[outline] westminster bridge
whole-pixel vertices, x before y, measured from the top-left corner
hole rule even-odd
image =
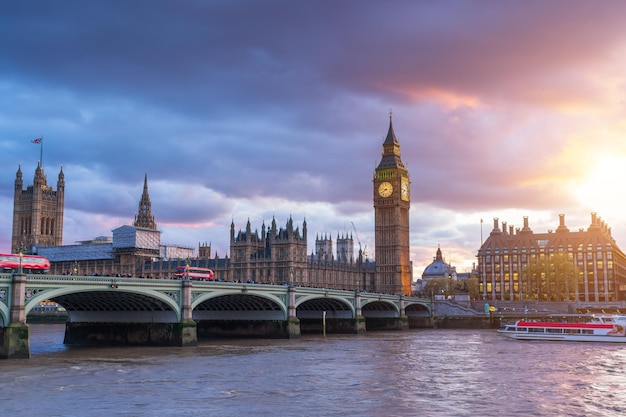
[[[283,285],[93,276],[0,274],[0,315],[2,334],[0,350],[0,358],[30,358],[29,330],[25,320],[28,313],[44,301],[52,301],[64,307],[68,315],[64,340],[65,344],[98,344],[182,346],[194,346],[199,337],[245,337],[290,338],[299,337],[301,333],[360,333],[369,330],[404,330],[413,327],[429,327],[432,323],[432,304],[430,299],[385,294]]]

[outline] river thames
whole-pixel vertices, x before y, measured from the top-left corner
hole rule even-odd
[[[344,336],[305,336],[296,340],[232,340],[202,341],[194,348],[119,348],[67,347],[62,344],[64,325],[41,325],[31,325],[31,360],[0,360],[0,408],[2,415],[25,416],[272,416],[612,416],[626,412],[626,348],[615,344],[552,342],[528,342],[503,339],[492,330],[416,330]]]

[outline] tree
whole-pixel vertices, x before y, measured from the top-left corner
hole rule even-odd
[[[480,294],[479,285],[479,280],[477,276],[473,275],[467,279],[467,286],[470,298],[471,299],[478,299]]]
[[[552,277],[551,284],[553,285],[549,289],[549,293],[554,301],[574,300],[576,295],[577,279],[574,263],[572,255],[564,252],[558,252],[550,255],[549,258],[549,270]]]
[[[538,258],[531,254],[530,260],[526,265],[522,265],[521,278],[521,291],[522,299],[533,299],[538,300],[542,298],[541,296],[545,291],[544,285],[546,268],[544,256]]]
[[[574,264],[568,253],[562,252],[552,253],[546,254],[539,254],[531,257],[530,261],[524,266],[521,273],[521,290],[523,299],[533,299],[545,301],[558,301],[574,299],[577,283]]]
[[[449,295],[454,293],[454,289],[450,284],[449,279],[443,278],[436,278],[428,281],[424,287],[423,291],[425,296],[438,295]]]

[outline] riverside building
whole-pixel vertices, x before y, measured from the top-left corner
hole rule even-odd
[[[492,231],[478,252],[478,264],[481,296],[486,300],[580,301],[585,302],[608,302],[626,299],[626,257],[611,235],[611,230],[595,213],[591,213],[591,222],[587,229],[581,228],[571,232],[565,223],[565,215],[559,214],[559,227],[544,233],[535,233],[529,226],[528,217],[523,217],[523,228],[515,230],[505,222],[500,225],[499,220],[495,217]]]

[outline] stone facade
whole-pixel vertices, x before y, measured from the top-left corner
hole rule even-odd
[[[56,191],[49,186],[42,166],[38,165],[36,169],[33,184],[23,190],[23,177],[20,165],[16,174],[14,193],[13,225],[11,251],[15,253],[21,252],[31,254],[37,251],[38,246],[62,246],[64,203],[64,190],[65,186],[63,169],[59,171]]]
[[[587,229],[581,228],[576,231],[570,231],[565,224],[564,214],[559,215],[560,223],[556,230],[545,233],[535,233],[529,226],[528,218],[524,217],[523,227],[517,230],[503,222],[501,228],[497,218],[494,219],[493,228],[488,238],[482,245],[478,253],[478,264],[481,296],[487,300],[523,300],[556,301],[609,302],[626,299],[626,257],[617,245],[611,234],[611,230],[596,214],[591,213],[591,223]],[[544,268],[545,274],[539,277],[531,277],[527,270],[534,262],[549,266]],[[557,292],[552,287],[560,280],[563,273],[571,275],[571,284]]]
[[[393,129],[391,114],[387,136],[383,144],[382,158],[374,173],[373,186],[375,217],[375,242],[376,268],[375,291],[385,293],[412,295],[412,265],[410,259],[409,213],[410,205],[410,181],[408,172],[401,159],[400,146]]]

